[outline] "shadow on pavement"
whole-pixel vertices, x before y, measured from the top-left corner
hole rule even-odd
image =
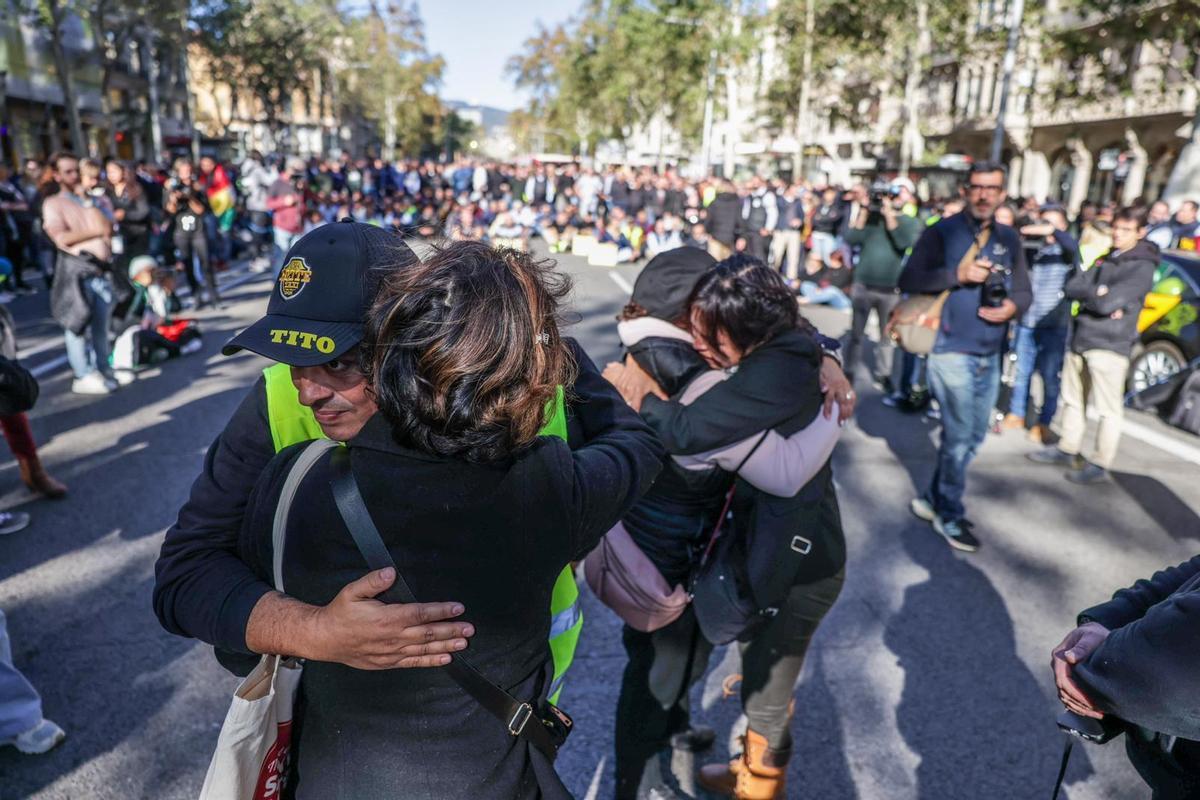
[[[918,798],[954,798],[964,785],[974,787],[974,796],[992,799],[1040,797],[1051,789],[1062,741],[1054,723],[1054,706],[1038,687],[1038,682],[1016,652],[1013,624],[1004,601],[985,574],[932,535],[924,527],[911,526],[903,535],[904,546],[915,562],[929,571],[929,578],[906,589],[901,609],[890,618],[883,637],[885,645],[896,655],[906,678],[896,714],[898,730],[911,750],[922,759],[916,773]],[[1091,775],[1093,771],[1087,754],[1080,752],[1070,774],[1075,781]],[[947,595],[972,598],[970,604],[947,603]],[[1005,674],[1003,681],[985,679],[984,674]]]
[[[1111,475],[1115,484],[1170,536],[1177,540],[1200,539],[1200,517],[1173,491],[1157,479],[1147,475],[1112,471]]]

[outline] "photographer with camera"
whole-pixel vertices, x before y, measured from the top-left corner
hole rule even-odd
[[[1020,236],[1013,228],[993,222],[994,212],[1005,200],[1006,168],[993,162],[973,163],[964,192],[968,208],[925,229],[916,243],[897,284],[905,294],[939,294],[929,313],[936,315],[941,304],[937,336],[927,360],[930,388],[940,407],[942,427],[937,464],[929,489],[910,503],[913,514],[926,521],[956,549],[972,553],[980,547],[963,505],[968,465],[987,435],[999,389],[1001,351],[1005,344],[1008,322],[1026,310],[1033,299]]]
[[[885,183],[872,186],[869,205],[862,207],[847,229],[845,239],[847,245],[860,248],[851,290],[852,318],[850,337],[845,354],[844,368],[848,376],[853,379],[856,362],[870,312],[875,309],[879,327],[879,343],[876,349],[874,381],[882,387],[885,395],[892,392],[892,360],[894,348],[884,329],[899,298],[898,282],[907,250],[915,244],[921,232],[921,224],[913,217],[902,212],[903,202],[899,185]]]
[[[277,179],[268,190],[266,203],[273,216],[272,220],[275,246],[277,251],[276,276],[282,270],[284,256],[303,232],[303,220],[305,204],[305,188],[306,168],[303,160],[297,157],[288,157]]]
[[[1102,729],[1101,743],[1116,730],[1124,729],[1129,760],[1153,791],[1153,800],[1183,800],[1200,796],[1200,672],[1195,669],[1196,654],[1200,651],[1200,555],[1183,564],[1165,569],[1114,594],[1112,600],[1081,612],[1077,625],[1052,652],[1051,664],[1061,702],[1078,717],[1065,727],[1095,736]],[[1100,723],[1095,733],[1088,729],[1091,719]]]
[[[218,307],[220,302],[211,257],[205,223],[205,218],[210,212],[206,193],[196,179],[194,168],[190,161],[180,158],[173,165],[174,175],[166,186],[164,209],[172,219],[172,239],[177,256],[177,268],[183,271],[191,289],[193,300],[197,309],[208,303]],[[202,275],[208,294],[206,301],[200,283]]]

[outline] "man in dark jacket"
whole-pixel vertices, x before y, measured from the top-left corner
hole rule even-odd
[[[928,359],[929,385],[940,407],[942,428],[937,464],[929,489],[909,505],[914,514],[927,522],[955,548],[972,553],[980,544],[972,532],[963,504],[967,466],[987,435],[999,387],[1001,351],[1006,339],[1008,322],[1025,311],[1033,299],[1021,241],[1015,229],[994,222],[993,213],[1005,200],[1005,169],[991,162],[976,162],[969,174],[966,189],[967,209],[926,229],[918,240],[899,278],[899,289],[910,294],[947,293],[941,315],[938,336]]]
[[[1079,312],[1074,321],[1071,345],[1062,374],[1062,438],[1056,447],[1030,454],[1030,459],[1038,463],[1074,466],[1065,476],[1075,483],[1090,484],[1106,480],[1119,444],[1124,405],[1124,389],[1132,347],[1138,336],[1137,321],[1146,294],[1151,289],[1159,258],[1158,246],[1144,239],[1146,232],[1145,211],[1126,208],[1117,213],[1112,226],[1113,249],[1086,272],[1077,273],[1065,285],[1066,297],[1079,302]],[[1086,426],[1086,414],[1089,404],[1100,416],[1094,453],[1084,463],[1079,463]]]
[[[1078,616],[1078,626],[1052,651],[1052,664],[1061,701],[1072,712],[1098,720],[1108,714],[1127,722],[1126,748],[1133,765],[1154,791],[1153,800],[1183,800],[1200,796],[1200,671],[1195,670],[1196,654],[1200,652],[1200,555],[1117,592],[1109,602],[1087,609]]]
[[[707,208],[706,229],[709,234],[708,252],[718,262],[732,255],[741,216],[742,203],[730,182],[723,181],[716,196]]]

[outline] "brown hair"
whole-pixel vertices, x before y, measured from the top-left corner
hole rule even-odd
[[[576,375],[576,364],[559,331],[559,307],[569,289],[568,280],[552,270],[552,262],[536,260],[524,252],[462,240],[438,248],[422,263],[388,273],[368,317],[363,351],[364,367],[379,406],[399,443],[436,455],[461,457],[474,462],[498,462],[533,443],[546,421],[547,406],[561,386],[568,391]]]

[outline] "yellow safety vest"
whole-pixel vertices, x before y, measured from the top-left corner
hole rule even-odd
[[[297,443],[325,437],[310,408],[301,404],[287,364],[276,364],[263,370],[266,392],[268,420],[276,452]],[[583,625],[583,617],[577,584],[571,566],[567,565],[559,575],[553,588],[551,603],[551,625],[549,643],[554,671],[548,699],[553,703],[558,703],[566,673],[571,666]],[[556,436],[566,441],[567,429],[563,387],[558,387],[549,418],[539,435]]]

